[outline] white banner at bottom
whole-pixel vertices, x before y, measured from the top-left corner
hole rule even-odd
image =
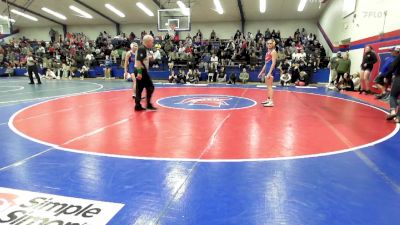
[[[21,225],[101,225],[105,225],[121,210],[124,205],[122,204],[90,200],[86,199],[67,197],[34,192],[25,191],[0,187],[0,225],[4,224]]]

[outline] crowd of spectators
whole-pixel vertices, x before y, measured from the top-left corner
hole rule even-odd
[[[320,67],[327,66],[325,50],[317,39],[315,34],[309,33],[304,28],[295,30],[293,36],[282,38],[279,30],[267,30],[262,34],[260,30],[254,34],[250,32],[243,33],[238,30],[230,39],[222,39],[218,37],[218,33],[213,30],[207,38],[199,29],[193,36],[189,33],[184,37],[179,33],[166,33],[164,37],[155,36],[155,46],[152,53],[154,61],[151,69],[170,70],[169,82],[198,82],[200,78],[199,73],[203,71],[209,74],[209,82],[226,82],[235,83],[239,81],[246,83],[249,79],[247,71],[253,71],[259,69],[264,63],[263,58],[266,52],[265,42],[269,39],[276,39],[278,56],[278,66],[282,72],[290,76],[290,80],[286,84],[301,81],[308,85],[313,72]],[[142,37],[148,33],[144,30],[138,37],[132,32],[128,35],[122,34],[114,37],[104,31],[99,34],[96,40],[90,40],[84,33],[67,33],[65,38],[50,30],[51,42],[32,40],[24,37],[20,39],[12,39],[0,47],[0,66],[7,67],[10,74],[14,68],[26,67],[26,57],[31,51],[49,78],[72,78],[78,70],[84,75],[93,66],[103,66],[109,69],[111,64],[123,67],[124,58],[131,42],[140,42]],[[240,75],[226,73],[226,67],[240,67]],[[178,77],[185,73],[185,79]],[[150,35],[154,36],[154,32],[150,31]]]

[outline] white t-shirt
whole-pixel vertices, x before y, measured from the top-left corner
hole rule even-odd
[[[35,65],[34,58],[32,56],[28,56],[30,57],[27,57],[27,66],[31,66]]]
[[[186,49],[185,47],[180,47],[178,51],[180,53],[184,53]]]
[[[87,60],[93,60],[94,58],[93,54],[87,54],[85,58]]]
[[[217,56],[213,56],[212,58],[211,56],[211,62],[214,63],[218,63],[218,57]]]
[[[157,50],[153,55],[154,59],[158,59],[157,60],[161,59],[161,54],[159,50]]]

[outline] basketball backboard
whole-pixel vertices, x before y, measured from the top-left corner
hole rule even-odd
[[[173,29],[176,31],[189,31],[191,28],[191,17],[190,13],[185,15],[182,13],[181,9],[177,8],[175,9],[164,9],[158,10],[158,31],[171,31],[169,30]]]

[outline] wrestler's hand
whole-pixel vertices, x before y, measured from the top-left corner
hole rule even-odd
[[[142,78],[142,74],[138,74],[136,78],[137,80],[141,80]]]

